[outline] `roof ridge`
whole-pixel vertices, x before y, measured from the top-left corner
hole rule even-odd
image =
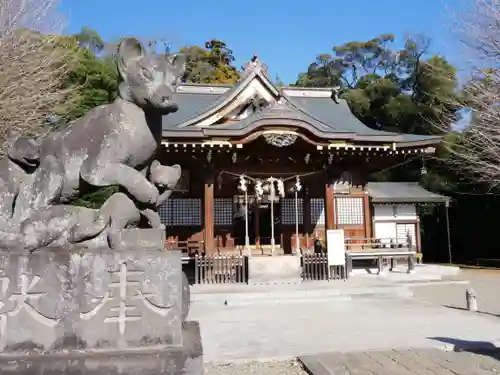
[[[196,115],[187,120],[183,123],[176,126],[179,128],[184,128],[189,126],[204,116],[209,116],[226,105],[247,87],[252,81],[254,79],[258,77],[262,80],[264,85],[265,85],[279,97],[280,92],[265,73],[264,68],[260,62],[257,59],[249,63],[245,69],[244,73],[240,79],[232,88],[221,94],[216,101],[209,106],[206,107],[203,113]]]

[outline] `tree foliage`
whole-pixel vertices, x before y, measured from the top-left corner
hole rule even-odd
[[[391,48],[396,38],[391,34],[385,34],[365,42],[353,41],[332,48],[333,54],[320,54],[304,73],[300,73],[295,86],[305,86],[320,87],[337,86],[342,88],[342,95],[348,102],[354,114],[370,128],[408,133],[427,134],[441,133],[441,129],[434,127],[435,119],[447,116],[455,111],[452,99],[456,93],[456,69],[441,56],[426,57],[430,41],[422,36],[406,37],[403,49],[396,50]]]
[[[76,45],[77,51],[76,57],[63,84],[68,87],[77,87],[71,93],[71,105],[58,114],[59,122],[55,125],[65,126],[67,123],[83,116],[97,106],[112,102],[117,97],[118,74],[113,53],[103,54],[105,44],[96,31],[83,27],[81,32],[67,38],[68,42]],[[74,200],[70,204],[92,208],[98,208],[113,194],[119,190],[117,186],[109,186],[92,190]]]
[[[77,41],[81,47],[85,47],[86,48],[96,55],[100,53],[104,49],[105,45],[104,41],[100,36],[97,31],[84,26],[79,33],[75,34],[74,37]]]
[[[206,42],[204,47],[196,46],[188,46],[181,48],[180,52],[186,54],[187,58],[187,65],[185,77],[186,82],[194,83],[221,84],[234,84],[239,80],[240,74],[237,68],[233,65],[235,60],[232,50],[228,48],[225,42],[214,39]]]

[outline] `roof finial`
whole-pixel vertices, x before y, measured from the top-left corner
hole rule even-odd
[[[258,57],[257,53],[254,53],[251,59],[251,62],[253,66],[256,66],[258,62]]]

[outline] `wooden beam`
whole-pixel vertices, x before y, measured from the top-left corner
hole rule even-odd
[[[205,177],[204,190],[204,235],[205,247],[206,253],[215,253],[214,238],[214,220],[213,216],[214,196],[214,174],[212,170],[208,170]]]
[[[364,210],[364,217],[365,233],[365,237],[368,238],[372,238],[372,220],[370,207],[370,203],[369,196],[367,192],[365,192],[365,195],[363,200]]]
[[[310,238],[309,234],[312,233],[312,229],[310,211],[311,210],[310,205],[310,198],[309,194],[308,189],[307,187],[304,187],[303,202],[303,223],[305,242],[305,248],[311,248],[310,242]],[[314,239],[314,234],[313,237]]]
[[[325,183],[325,230],[334,229],[335,218],[334,201],[334,188],[332,182],[332,178],[327,171]]]

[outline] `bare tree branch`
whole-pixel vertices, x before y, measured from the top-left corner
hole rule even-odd
[[[74,54],[76,46],[69,45],[65,48],[61,48],[61,37],[56,34],[64,28],[64,18],[57,10],[59,0],[0,0],[0,142],[5,139],[5,135],[9,129],[17,130],[23,133],[32,133],[37,131],[49,116],[63,109],[64,105],[69,105],[68,100],[71,89],[62,89],[70,59]]]
[[[472,114],[471,122],[463,129],[450,131],[450,124],[456,122],[457,118],[452,116],[436,126],[447,132],[445,143],[450,154],[447,162],[449,166],[467,179],[487,187],[489,191],[497,191],[500,187],[500,0],[472,0],[471,6],[456,10],[449,10],[455,27],[455,34],[459,37],[460,47],[464,47],[463,60],[470,59],[472,73],[462,88],[461,94],[451,100],[450,105]]]

